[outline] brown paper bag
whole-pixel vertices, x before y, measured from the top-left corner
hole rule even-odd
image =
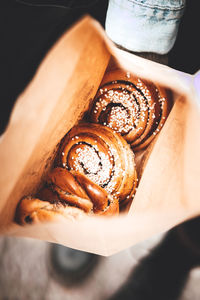
[[[198,215],[200,211],[200,130],[200,98],[198,94],[199,74],[193,76],[182,73],[165,66],[146,60],[117,49],[107,38],[103,30],[98,23],[89,17],[85,17],[61,37],[47,55],[39,67],[33,79],[17,100],[7,128],[0,140],[0,159],[1,163],[0,186],[0,232],[5,235],[22,236],[40,239],[58,243],[74,248],[103,255],[110,255],[122,250],[157,233],[166,231],[181,222]],[[51,167],[60,140],[81,118],[87,109],[99,86],[111,57],[115,57],[118,64],[141,78],[145,78],[169,88],[173,91],[174,105],[162,130],[147,152],[145,165],[134,200],[128,214],[122,214],[118,217],[106,218],[89,218],[77,221],[73,221],[60,218],[54,223],[47,223],[22,227],[13,222],[15,212],[17,204],[22,197],[34,193]]]

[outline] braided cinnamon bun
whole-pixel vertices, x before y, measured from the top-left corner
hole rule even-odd
[[[126,141],[117,133],[110,128],[97,124],[84,123],[77,126],[73,127],[69,133],[63,139],[57,161],[58,165],[67,169],[72,173],[76,174],[77,172],[86,176],[90,180],[102,188],[114,198],[118,199],[121,207],[131,200],[134,194],[137,182],[137,178],[133,153]]]
[[[159,87],[148,81],[139,79],[131,74],[121,70],[115,70],[105,74],[104,78],[98,91],[89,113],[91,122],[95,123],[99,123],[113,129],[114,130],[122,135],[131,146],[134,151],[138,151],[147,147],[152,140],[162,127],[170,110],[171,106],[170,98],[166,89]]]
[[[97,215],[115,215],[119,213],[119,201],[110,195],[102,188],[88,179],[86,176],[78,173],[74,176],[66,169],[58,167],[52,170],[47,177],[47,184],[43,189],[39,191],[35,198],[31,197],[26,197],[22,199],[17,208],[16,220],[19,224],[36,223],[40,221],[49,221],[54,219],[58,214],[68,218],[68,219],[75,218],[79,218],[88,215],[96,214]]]
[[[44,201],[34,197],[29,196],[22,199],[19,204],[17,208],[16,213],[15,220],[18,224],[23,225],[50,221],[55,220],[56,217],[61,216],[71,220],[78,219],[82,219],[80,218],[86,217],[86,214],[80,209],[76,207],[70,206],[66,204],[56,201],[52,202],[54,201],[48,202],[50,201]]]
[[[58,196],[58,201],[67,203],[69,205],[75,206],[81,209],[87,213],[104,214],[115,213],[119,213],[119,205],[118,201],[114,201],[113,197],[106,192],[103,188],[93,182],[84,175],[77,172],[73,174],[67,170],[61,167],[57,167],[52,170],[48,175],[47,180],[48,187],[46,189],[50,190]],[[47,199],[43,188],[42,192],[43,199]],[[52,200],[51,195],[48,200]],[[41,197],[41,191],[40,194]]]

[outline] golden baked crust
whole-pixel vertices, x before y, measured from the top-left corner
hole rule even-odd
[[[131,146],[134,151],[138,151],[143,149],[148,146],[155,136],[161,129],[171,108],[172,103],[169,92],[165,89],[159,86],[155,86],[152,82],[138,78],[133,75],[122,70],[115,70],[107,73],[105,75],[96,96],[89,113],[91,122],[98,123],[111,128],[122,135]]]
[[[58,165],[68,169],[71,173],[80,173],[102,188],[115,198],[119,200],[120,206],[124,202],[131,201],[134,193],[137,182],[137,177],[134,159],[134,154],[130,147],[123,137],[112,129],[99,124],[83,123],[72,128],[70,132],[63,138],[60,150],[57,159],[57,163]]]
[[[48,174],[47,181],[47,185],[36,194],[41,199],[34,197],[26,197],[21,200],[17,208],[16,215],[16,222],[22,225],[36,223],[43,221],[53,221],[56,217],[61,215],[68,219],[74,219],[81,218],[87,215],[97,215],[101,216],[108,215],[106,216],[117,215],[119,212],[119,204],[118,199],[114,198],[110,195],[102,188],[90,180],[84,175],[77,173],[73,176],[68,170],[59,167],[54,169]]]
[[[16,214],[16,219],[15,217],[16,222],[22,225],[29,224],[38,223],[46,221],[46,222],[50,221],[54,221],[58,216],[62,216],[66,218],[71,220],[74,219],[79,219],[87,216],[86,215],[80,208],[69,206],[56,201],[55,203],[51,203],[47,201],[43,201],[39,199],[31,197],[24,197],[20,202],[17,209]]]

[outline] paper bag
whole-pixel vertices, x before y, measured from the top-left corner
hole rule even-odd
[[[117,49],[106,36],[103,30],[97,22],[89,17],[85,17],[76,24],[62,36],[48,53],[40,65],[33,79],[16,101],[8,126],[0,141],[0,160],[1,164],[0,185],[0,231],[2,235],[6,235],[30,237],[58,243],[74,248],[102,255],[111,255],[124,249],[157,233],[166,231],[177,224],[200,214],[200,209],[200,131],[199,86],[200,82],[199,75],[193,76],[182,73],[165,66],[152,62]],[[171,89],[173,93],[174,105],[163,128],[146,153],[140,180],[136,194],[128,213],[113,218],[92,217],[77,221],[66,220],[62,218],[54,222],[35,225],[19,226],[13,221],[17,204],[24,195],[34,194],[52,166],[60,140],[82,117],[95,95],[109,63],[112,58],[123,68],[140,77],[145,78]]]

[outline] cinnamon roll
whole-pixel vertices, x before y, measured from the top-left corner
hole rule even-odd
[[[99,124],[84,123],[72,128],[70,132],[63,138],[57,160],[57,164],[61,167],[65,168],[72,173],[79,173],[86,176],[90,181],[104,189],[111,196],[119,200],[120,206],[124,205],[131,200],[134,194],[137,182],[137,177],[134,159],[134,154],[127,143],[120,135],[110,128]],[[80,182],[79,177],[78,180]]]
[[[51,191],[57,195],[58,201],[67,203],[69,205],[75,206],[81,209],[87,213],[103,214],[102,215],[112,212],[117,214],[119,211],[119,203],[114,200],[105,190],[93,182],[84,175],[76,172],[73,174],[67,170],[61,167],[57,167],[51,171],[48,175],[47,180],[48,187]]]
[[[83,218],[87,216],[85,212],[78,208],[73,206],[70,206],[66,204],[56,201],[44,201],[34,197],[29,196],[22,199],[19,204],[16,211],[15,221],[19,224],[21,225],[32,224],[38,223],[46,221],[46,222],[55,220],[57,216],[62,216],[70,220],[79,219]]]
[[[161,87],[155,85],[151,82],[144,80],[142,80],[127,72],[120,70],[115,70],[105,74],[104,78],[98,91],[95,98],[89,113],[90,121],[94,123],[99,123],[112,129],[121,134],[131,146],[134,151],[138,151],[147,147],[152,140],[161,129],[169,113],[171,106],[171,101],[169,91]]]
[[[77,173],[73,176],[68,170],[59,167],[52,170],[48,175],[46,185],[43,189],[39,191],[36,197],[24,197],[18,205],[16,219],[19,224],[36,223],[40,221],[49,221],[54,219],[59,213],[65,217],[70,218],[84,217],[82,216],[95,214],[104,216],[105,215],[115,215],[119,213],[119,202],[109,194],[102,188],[90,180],[84,175]]]

